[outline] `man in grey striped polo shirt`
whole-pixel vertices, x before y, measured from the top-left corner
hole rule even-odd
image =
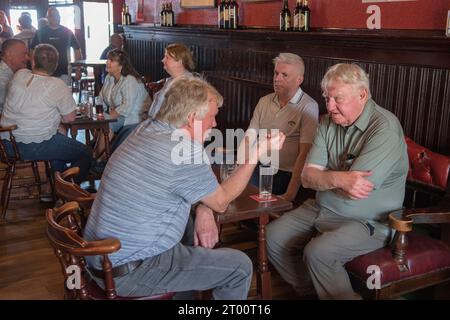
[[[115,270],[122,270],[125,264],[129,272],[115,278],[117,293],[122,296],[140,296],[170,292],[213,289],[213,298],[218,299],[246,299],[250,285],[252,273],[252,263],[243,252],[226,248],[212,249],[218,240],[218,233],[212,211],[223,212],[231,201],[237,197],[245,188],[260,156],[266,152],[269,145],[274,150],[279,150],[284,142],[284,135],[272,136],[270,144],[265,143],[258,148],[258,154],[252,152],[248,163],[241,165],[222,185],[218,183],[208,162],[198,160],[205,159],[203,143],[212,128],[216,126],[215,117],[224,98],[210,85],[201,79],[192,78],[176,80],[166,94],[164,102],[155,119],[143,122],[115,152],[106,166],[100,187],[85,229],[86,239],[119,238],[122,244],[121,249],[110,257]],[[191,205],[199,203],[196,207],[194,231],[186,229]],[[185,230],[194,234],[194,246],[180,243]],[[101,257],[86,257],[91,269],[101,269]],[[101,279],[93,277],[102,286]]]

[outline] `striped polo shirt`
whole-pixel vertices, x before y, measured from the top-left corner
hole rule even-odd
[[[197,161],[204,157],[204,150],[201,144],[188,138],[172,138],[175,128],[166,123],[149,119],[142,123],[116,151],[109,160],[102,177],[102,181],[94,202],[85,230],[85,237],[89,240],[111,237],[119,238],[122,245],[121,250],[109,256],[114,266],[158,255],[176,245],[182,238],[192,204],[212,193],[217,189],[218,183],[208,161]],[[101,268],[99,259],[88,258],[88,264],[96,268]]]

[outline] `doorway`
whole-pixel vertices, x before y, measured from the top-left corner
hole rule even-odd
[[[18,21],[23,12],[27,12],[29,13],[32,19],[32,25],[36,30],[37,28],[37,20],[38,22],[37,14],[37,10],[33,8],[11,8],[9,12],[10,14],[11,26],[13,29],[15,35],[21,31],[18,29],[19,23]]]
[[[89,2],[84,2],[83,5],[85,34],[86,52],[86,58],[92,60],[99,59],[102,52],[109,44],[109,3]]]

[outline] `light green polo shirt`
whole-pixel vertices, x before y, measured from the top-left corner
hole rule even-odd
[[[317,102],[299,88],[296,93],[291,99],[286,106],[281,107],[277,95],[272,93],[261,98],[255,108],[249,127],[253,129],[278,129],[287,135],[283,146],[279,153],[279,168],[284,171],[292,172],[296,160],[299,153],[300,143],[312,143],[317,129],[319,111]]]
[[[337,126],[331,119],[329,115],[325,116],[320,123],[314,142],[305,163],[319,165],[333,171],[372,171],[372,175],[366,178],[374,184],[375,188],[367,199],[357,200],[352,200],[342,196],[331,190],[317,191],[316,200],[320,206],[326,208],[339,215],[346,217],[369,221],[385,221],[388,213],[402,207],[405,190],[405,183],[408,170],[408,159],[406,145],[402,128],[396,116],[387,110],[377,105],[371,98],[366,104],[361,115],[350,127]]]

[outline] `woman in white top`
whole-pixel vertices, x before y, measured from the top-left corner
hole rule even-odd
[[[104,106],[108,111],[111,116],[117,118],[118,122],[113,124],[112,131],[117,132],[122,126],[141,122],[142,111],[151,104],[151,100],[139,75],[135,70],[131,64],[128,54],[124,51],[119,49],[114,49],[108,53],[106,67],[108,73],[105,79],[100,95],[102,97]],[[120,127],[116,123],[123,123]]]
[[[6,126],[17,125],[17,129],[13,131],[21,155],[24,160],[50,160],[54,171],[64,171],[67,163],[80,168],[80,174],[77,178],[77,182],[83,181],[87,176],[92,160],[91,152],[85,145],[58,132],[61,122],[69,122],[75,120],[76,110],[76,104],[69,89],[62,80],[51,76],[56,69],[58,62],[58,52],[55,47],[49,44],[40,44],[35,49],[32,64],[32,71],[25,69],[18,70],[11,81],[0,122],[0,126]],[[3,139],[9,140],[8,136],[2,135]]]
[[[105,79],[100,95],[103,101],[104,109],[108,112],[110,116],[117,119],[117,122],[110,123],[110,139],[125,125],[137,124],[143,120],[143,115],[145,111],[151,103],[151,99],[142,81],[140,76],[131,64],[128,54],[124,51],[119,49],[110,50],[107,56],[106,69],[108,73]],[[96,155],[100,155],[104,150],[104,142],[100,136],[97,140]]]
[[[195,63],[191,52],[183,43],[174,43],[166,46],[164,58],[162,59],[163,67],[170,76],[171,77],[166,78],[162,89],[155,93],[153,102],[148,113],[149,117],[154,118],[161,107],[165,94],[168,90],[173,80],[183,76],[188,77],[192,76],[192,72],[195,68]]]
[[[153,119],[160,109],[166,92],[167,92],[174,80],[183,77],[189,77],[194,76],[192,72],[195,68],[195,63],[191,52],[183,43],[173,43],[166,47],[164,56],[162,60],[163,66],[170,77],[161,80],[159,81],[164,81],[164,86],[159,91],[154,94],[152,103],[148,112],[148,117]],[[116,137],[112,144],[112,150],[114,151],[129,135],[137,126],[137,124],[133,125],[125,126]]]

